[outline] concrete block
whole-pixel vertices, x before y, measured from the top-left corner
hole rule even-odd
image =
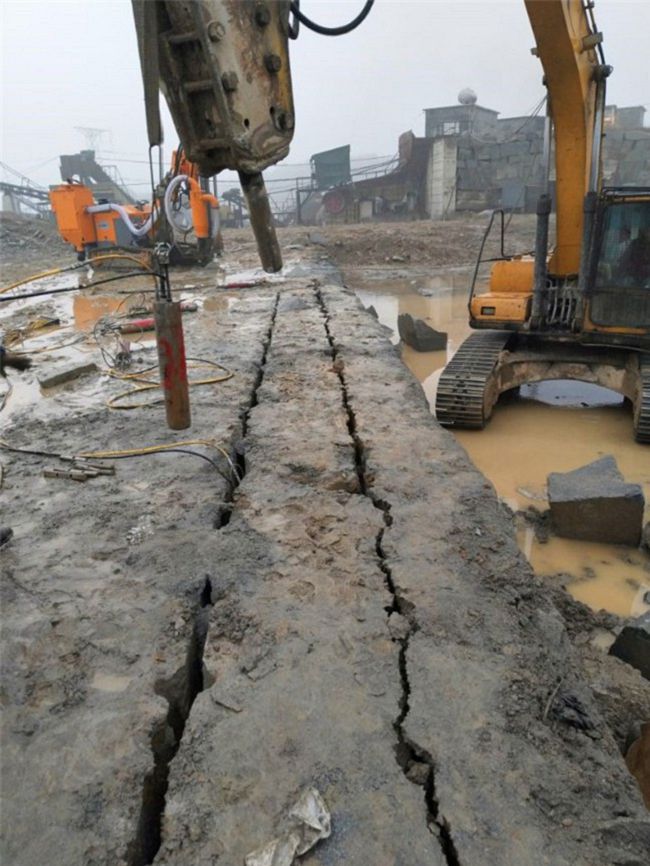
[[[631,621],[624,626],[611,647],[609,653],[624,661],[639,670],[643,677],[650,680],[650,611]]]
[[[552,524],[557,534],[564,537],[608,543],[638,545],[641,539],[644,504],[644,497],[640,485],[625,482],[612,456],[607,456],[569,473],[550,473],[547,482]]]
[[[37,374],[38,381],[40,386],[45,389],[54,387],[76,379],[85,374],[97,371],[97,364],[90,362],[73,362],[67,361],[51,366],[47,370],[39,371]]]
[[[423,321],[418,319],[414,319],[411,315],[406,313],[398,316],[398,329],[399,335],[403,342],[420,352],[437,351],[445,350],[447,343],[447,334],[444,332],[439,332],[432,328]]]

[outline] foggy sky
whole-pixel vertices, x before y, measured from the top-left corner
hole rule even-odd
[[[455,104],[459,90],[469,85],[477,92],[479,104],[500,111],[502,116],[526,115],[543,95],[540,62],[529,53],[534,41],[522,0],[470,2],[447,0],[378,0],[368,18],[355,33],[337,38],[319,36],[301,27],[299,40],[290,44],[297,127],[288,164],[307,162],[313,152],[350,143],[353,157],[396,153],[398,136],[409,128],[421,136],[424,130],[423,108]],[[59,182],[57,155],[75,152],[88,145],[75,126],[109,129],[100,149],[114,155],[125,178],[133,183],[146,183],[146,165],[120,162],[120,157],[144,161],[147,145],[139,64],[130,0],[2,0],[1,160],[44,185]],[[649,0],[597,0],[596,20],[605,37],[605,55],[615,71],[608,83],[608,103],[650,106]],[[302,10],[320,23],[341,24],[355,15],[363,0],[302,0]],[[176,145],[176,137],[170,117],[165,111],[166,155]]]

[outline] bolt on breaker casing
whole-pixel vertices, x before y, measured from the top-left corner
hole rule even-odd
[[[188,159],[198,164],[201,175],[211,176],[226,168],[254,174],[286,157],[293,134],[294,114],[288,49],[289,0],[193,0],[184,4],[173,0],[146,0],[146,15],[137,9],[142,0],[133,0],[146,93],[153,88],[152,76],[155,69]]]

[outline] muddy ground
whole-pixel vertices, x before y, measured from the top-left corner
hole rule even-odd
[[[592,614],[556,586],[536,578],[515,543],[513,518],[452,436],[434,422],[417,380],[405,369],[383,328],[362,308],[333,265],[364,264],[392,269],[469,260],[481,221],[284,231],[285,280],[237,291],[215,288],[225,275],[256,263],[251,235],[226,231],[226,255],[219,268],[175,274],[176,291],[199,299],[202,309],[186,316],[187,355],[220,363],[235,374],[219,384],[192,388],[193,427],[179,434],[166,429],[160,404],[111,412],[105,402],[126,384],[107,375],[105,362],[90,335],[76,346],[35,354],[34,371],[10,374],[15,388],[3,412],[3,439],[13,447],[67,454],[173,443],[208,457],[216,464],[178,453],[112,461],[117,473],[81,482],[42,477],[45,466],[67,466],[56,458],[3,452],[2,524],[12,526],[15,535],[0,551],[3,625],[2,862],[137,866],[152,863],[232,866],[282,832],[288,809],[303,788],[315,787],[331,811],[332,833],[299,861],[311,865],[595,866],[646,864],[650,820],[621,754],[639,721],[650,717],[650,687],[633,669],[595,648],[594,634],[621,626],[616,617]],[[44,312],[63,320],[52,341],[74,333],[74,307],[68,301],[21,302],[4,314],[3,327],[18,327]],[[34,377],[63,358],[95,362],[99,370],[61,387],[41,393]],[[150,342],[131,347],[139,369],[153,361]],[[189,438],[213,445],[179,445]]]

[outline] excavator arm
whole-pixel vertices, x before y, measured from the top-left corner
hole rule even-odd
[[[604,109],[604,81],[612,68],[605,65],[600,46],[602,35],[595,29],[589,0],[524,0],[537,45],[533,51],[539,58],[543,67],[554,131],[556,180],[556,246],[548,266],[549,273],[562,276],[579,273],[583,236],[583,204],[586,192],[598,192],[600,185],[600,148],[602,136],[602,116]]]

